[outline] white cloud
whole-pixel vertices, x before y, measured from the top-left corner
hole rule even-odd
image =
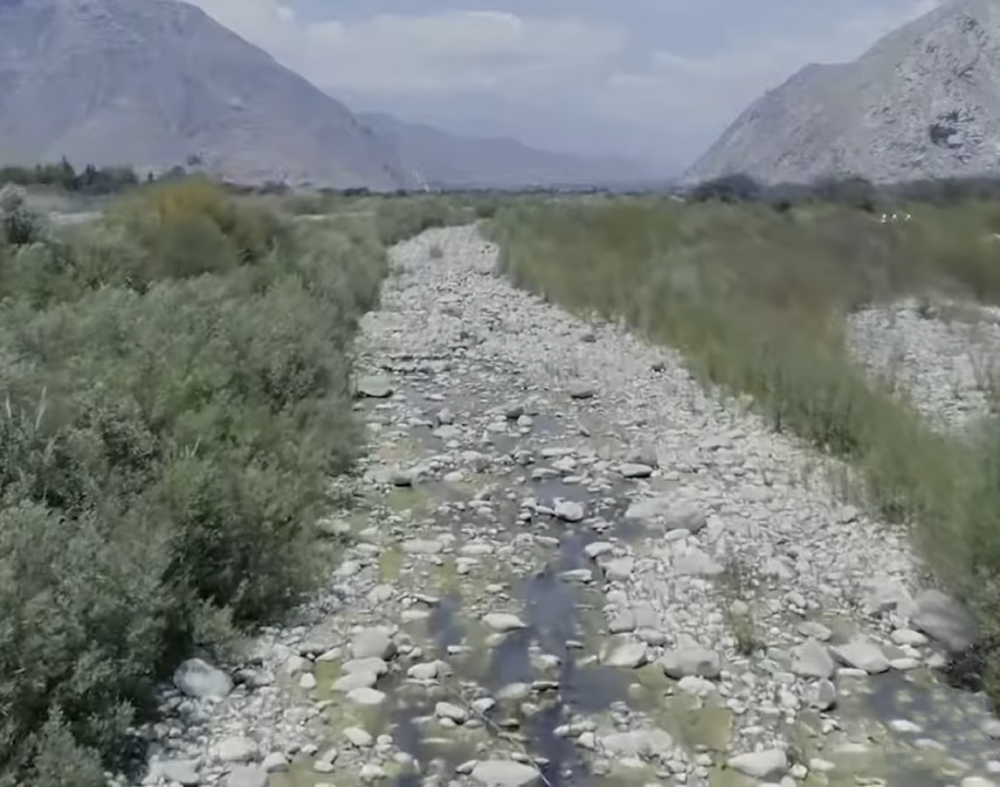
[[[593,95],[592,110],[598,116],[614,116],[623,121],[645,125],[651,133],[659,132],[694,147],[705,147],[741,110],[765,91],[778,85],[806,64],[844,62],[856,58],[880,37],[938,5],[938,0],[915,0],[912,4],[897,12],[874,9],[849,16],[827,30],[822,37],[794,37],[786,34],[731,43],[703,56],[685,56],[664,50],[650,51],[641,67],[614,72]]]
[[[627,27],[587,20],[583,5],[580,18],[521,16],[496,10],[379,14],[351,22],[333,19],[310,23],[297,18],[288,0],[190,0],[324,89],[383,102],[391,109],[394,100],[418,97],[437,106],[449,101],[458,108],[469,95],[503,97],[505,107],[522,106],[520,122],[529,132],[537,107],[564,113],[569,124],[590,118],[596,126],[614,120],[645,153],[666,149],[689,154],[706,145],[743,106],[808,62],[827,62],[854,58],[878,37],[937,4],[937,0],[914,0],[890,12],[870,5],[864,11],[845,12],[838,22],[810,35],[778,30],[768,37],[742,35],[705,42],[705,54],[683,56],[667,48],[639,53]]]
[[[596,76],[626,43],[623,32],[603,29],[576,20],[530,19],[495,11],[469,11],[418,16],[380,15],[352,24],[329,22],[311,26],[307,31],[314,55],[308,69],[315,79],[329,88],[388,95],[424,92],[441,94],[483,91],[512,95],[564,88],[571,80]]]
[[[574,19],[527,18],[498,11],[454,11],[415,15],[379,14],[351,24],[335,20],[300,24],[290,7],[277,0],[192,0],[211,15],[325,88],[388,96],[421,92],[440,94],[486,91],[513,95],[565,89],[582,80],[591,84],[607,71],[608,64],[626,45],[625,31]]]
[[[288,4],[279,0],[187,0],[201,8],[211,16],[249,41],[260,46],[288,65],[294,65],[287,57],[301,48],[304,28],[297,19],[294,9]]]

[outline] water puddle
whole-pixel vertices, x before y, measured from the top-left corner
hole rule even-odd
[[[546,787],[595,787],[599,783],[581,758],[572,740],[555,735],[555,729],[566,721],[566,709],[556,703],[545,708],[531,719],[528,726],[528,731],[535,750],[543,759],[539,765]]]
[[[459,620],[461,601],[457,595],[449,595],[440,599],[433,608],[427,620],[427,625],[430,636],[438,646],[442,649],[460,645],[465,636],[464,630]]]
[[[458,764],[489,752],[527,753],[535,759],[549,787],[585,787],[632,782],[590,772],[573,739],[555,734],[558,727],[581,715],[598,715],[628,707],[635,673],[601,666],[597,658],[605,639],[601,568],[586,554],[586,548],[609,530],[618,538],[641,538],[644,528],[623,518],[634,482],[618,478],[588,490],[591,471],[587,461],[561,463],[558,452],[538,450],[568,437],[568,423],[562,416],[547,414],[550,404],[524,407],[532,422],[530,431],[522,430],[515,419],[506,418],[504,431],[488,431],[488,444],[482,444],[483,429],[469,430],[464,413],[433,392],[432,372],[398,389],[391,404],[374,402],[367,413],[381,435],[378,467],[412,468],[454,450],[456,444],[486,456],[481,468],[472,461],[461,481],[422,481],[392,489],[383,504],[389,513],[436,534],[451,533],[453,547],[439,555],[408,555],[399,544],[384,544],[376,565],[382,582],[403,584],[412,592],[436,595],[425,617],[415,616],[403,629],[426,639],[425,661],[434,650],[453,670],[428,686],[404,677],[406,666],[379,678],[375,688],[387,696],[377,712],[360,714],[337,697],[327,712],[331,730],[353,722],[374,734],[390,731],[397,747],[425,767],[444,767],[440,775],[449,780]],[[519,553],[525,525],[519,517],[521,501],[528,497],[551,509],[559,500],[580,503],[586,510],[586,522],[577,525],[537,515],[530,527],[546,530],[559,541],[557,550],[526,537],[525,548],[535,552],[542,570],[520,578],[505,560],[484,552],[469,575],[458,572],[463,546],[483,535],[492,539],[501,530],[513,537],[518,565],[532,564]],[[516,600],[526,627],[499,637],[479,619],[484,610],[506,607]],[[452,726],[436,718],[436,705],[443,700],[470,710],[468,721]],[[389,783],[402,787],[420,782],[412,772],[392,773]],[[402,400],[413,417],[405,426],[390,418]],[[316,678],[329,686],[339,675],[339,666],[329,666]],[[441,425],[437,413],[451,408],[461,426]],[[530,450],[535,461],[521,464],[523,450]],[[580,483],[566,482],[566,474],[579,472]],[[490,512],[474,501],[489,497]],[[498,701],[493,705],[476,703],[489,697]],[[642,784],[653,775],[644,771]],[[549,467],[551,475],[536,470]]]
[[[870,676],[867,682],[866,700],[871,710],[889,729],[887,745],[910,750],[910,760],[913,752],[927,752],[943,771],[953,771],[948,760],[955,759],[956,773],[963,773],[968,769],[984,775],[988,772],[988,762],[1000,759],[1000,745],[981,730],[981,725],[991,718],[990,704],[986,698],[937,682],[933,675],[925,671],[914,671],[907,674],[891,671],[880,675]],[[900,719],[916,726],[896,730],[891,726]],[[954,780],[943,777],[932,783],[943,785]]]
[[[820,733],[822,722],[818,715],[806,712],[789,732],[806,758],[817,757],[831,763],[835,768],[825,776],[830,786],[853,785],[855,776],[880,779],[890,787],[951,787],[967,775],[990,776],[990,762],[1000,760],[1000,746],[982,730],[982,725],[992,716],[987,698],[941,683],[935,673],[923,667],[903,672],[896,670],[861,677],[845,676],[837,677],[838,701],[830,716],[838,721],[839,730],[828,734]],[[839,617],[821,616],[821,622],[833,631],[831,643],[844,643],[856,633],[854,623]],[[902,655],[890,645],[884,651],[890,658]]]

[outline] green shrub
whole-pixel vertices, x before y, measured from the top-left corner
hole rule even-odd
[[[13,166],[0,166],[0,183],[9,182],[22,186],[42,186],[53,187],[70,192],[78,192],[84,194],[107,194],[127,190],[135,186],[140,179],[131,167],[112,166],[98,168],[93,165],[87,165],[79,173],[65,158],[57,163],[38,164],[33,167]]]
[[[154,185],[124,200],[109,212],[108,223],[123,226],[129,235],[137,240],[142,249],[130,274],[134,283],[143,286],[162,278],[186,278],[208,273],[222,273],[244,264],[257,264],[288,238],[288,231],[277,216],[263,208],[228,195],[223,188],[206,180],[194,178]]]
[[[44,219],[26,204],[26,193],[23,187],[13,185],[9,183],[0,188],[0,238],[4,243],[16,246],[31,244],[42,239],[47,234]]]
[[[698,184],[690,193],[689,198],[695,202],[705,202],[716,200],[727,203],[733,203],[755,201],[761,197],[763,190],[760,184],[750,177],[741,173],[721,177]]]
[[[335,545],[317,544],[315,522],[328,502],[329,477],[350,471],[361,450],[363,431],[354,414],[351,389],[352,340],[362,313],[376,304],[387,258],[372,228],[360,225],[294,227],[207,184],[180,182],[134,193],[105,219],[34,245],[0,249],[0,609],[0,785],[98,785],[102,767],[117,766],[129,724],[150,711],[154,682],[195,645],[211,648],[226,644],[218,639],[278,614],[312,588]]]
[[[490,201],[465,198],[458,196],[413,196],[385,199],[379,203],[376,212],[376,229],[381,240],[387,247],[432,228],[473,223],[480,217],[480,213],[489,213],[493,210]]]

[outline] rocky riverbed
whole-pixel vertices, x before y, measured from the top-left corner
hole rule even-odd
[[[990,380],[1000,372],[996,360],[1000,355],[1000,308],[940,299],[933,303],[908,299],[896,303],[867,308],[850,316],[847,322],[848,345],[854,357],[871,373],[905,396],[930,423],[941,430],[958,433],[975,428],[980,419],[992,415],[989,394]]]
[[[163,696],[168,718],[149,734],[154,748],[147,784],[301,787],[376,785],[608,787],[872,784],[983,787],[1000,771],[999,728],[980,698],[942,685],[933,672],[974,633],[961,610],[939,593],[922,589],[903,535],[873,521],[838,497],[839,466],[768,430],[738,403],[699,388],[674,354],[645,345],[614,325],[585,323],[512,287],[494,274],[496,251],[473,227],[433,230],[396,248],[380,311],[365,318],[358,406],[369,422],[372,448],[355,507],[322,523],[327,537],[351,536],[352,544],[325,591],[285,628],[264,632],[237,666],[185,661]]]

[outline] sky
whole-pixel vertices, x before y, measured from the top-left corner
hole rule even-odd
[[[406,120],[427,123],[462,133],[509,136],[545,149],[593,155],[624,155],[647,163],[651,172],[669,174],[692,163],[751,101],[807,64],[853,60],[884,34],[935,7],[937,0],[546,0],[192,0],[221,22],[357,111],[386,111]]]

